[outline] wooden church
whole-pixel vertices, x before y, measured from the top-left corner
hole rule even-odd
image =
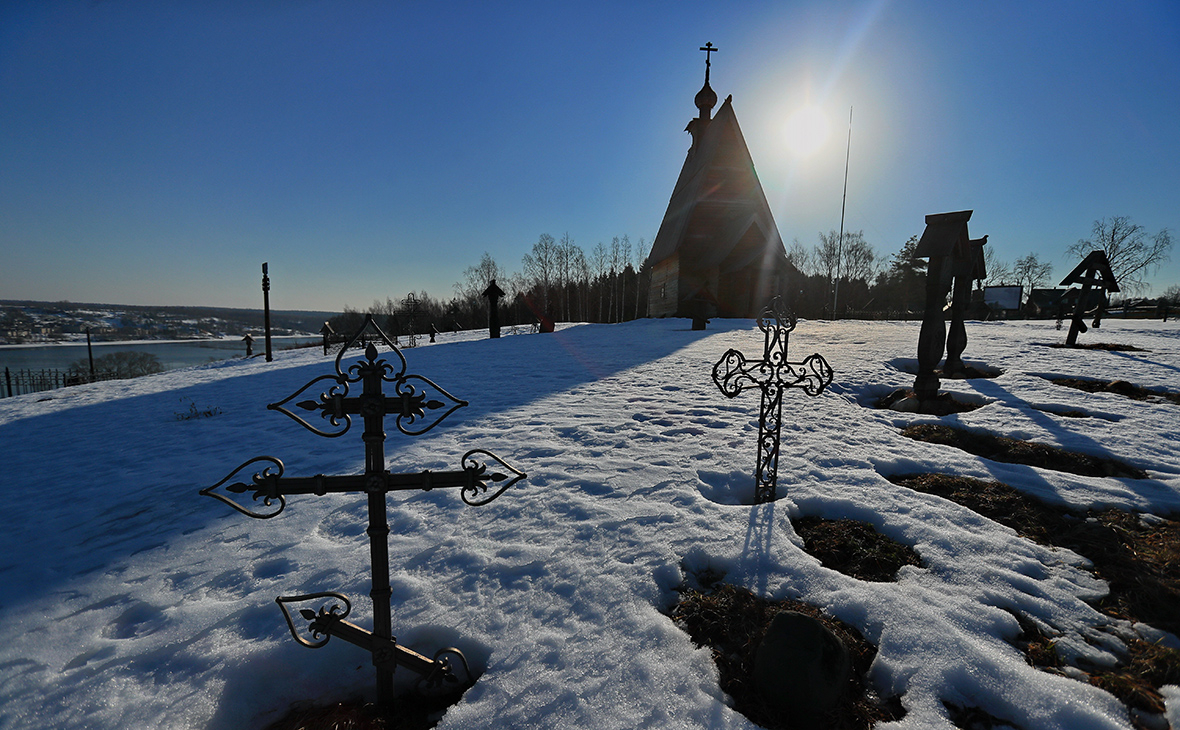
[[[700,113],[686,126],[693,140],[648,258],[651,269],[649,315],[655,317],[757,317],[771,298],[787,292],[788,279],[796,272],[786,259],[785,250],[732,107],[732,97],[727,97],[715,115],[711,115],[718,98],[709,83],[710,53],[716,50],[711,43],[700,49],[707,52],[705,82],[693,101]]]

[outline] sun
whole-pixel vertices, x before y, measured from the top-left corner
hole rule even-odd
[[[805,106],[795,111],[788,117],[784,129],[787,147],[796,155],[802,157],[810,156],[821,148],[829,135],[829,125],[826,117],[820,109],[814,106]]]

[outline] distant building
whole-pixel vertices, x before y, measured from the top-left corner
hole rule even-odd
[[[693,140],[648,258],[650,266],[649,315],[655,317],[757,317],[771,297],[787,292],[787,280],[797,273],[787,260],[783,244],[732,107],[732,97],[727,97],[714,118],[711,114],[718,97],[709,85],[709,62],[707,58],[705,84],[693,100],[700,113],[686,127]]]
[[[1024,307],[1025,316],[1036,318],[1047,318],[1071,316],[1076,309],[1081,290],[1077,288],[1033,288]],[[1105,291],[1099,288],[1088,290],[1084,307],[1085,312],[1096,312],[1101,308],[1105,309],[1108,303]]]

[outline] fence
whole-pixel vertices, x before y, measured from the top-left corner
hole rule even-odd
[[[99,372],[92,374],[87,371],[74,369],[61,370],[57,369],[25,369],[12,371],[5,366],[4,373],[4,381],[0,386],[0,397],[8,397],[51,390],[85,383],[121,379],[116,372]]]

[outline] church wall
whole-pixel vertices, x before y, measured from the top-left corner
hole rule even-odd
[[[678,308],[679,292],[679,255],[673,255],[655,265],[651,273],[651,282],[649,292],[649,314],[653,317],[675,316]]]

